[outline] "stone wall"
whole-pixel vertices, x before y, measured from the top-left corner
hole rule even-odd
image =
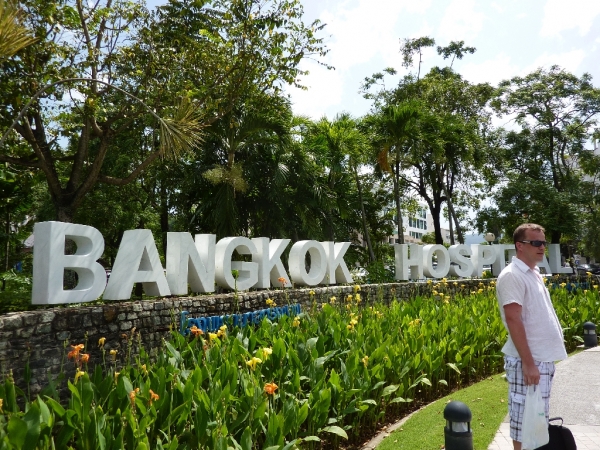
[[[102,362],[102,353],[98,345],[99,338],[105,337],[105,351],[117,350],[117,364],[123,364],[128,355],[135,355],[141,345],[151,354],[160,348],[163,339],[168,339],[171,329],[178,330],[181,311],[189,311],[189,317],[224,315],[265,309],[268,297],[272,299],[279,305],[298,303],[305,309],[315,303],[329,302],[333,295],[340,301],[353,292],[353,286],[333,286],[308,289],[293,289],[256,291],[205,296],[108,303],[102,305],[54,308],[0,315],[0,369],[3,374],[12,371],[17,384],[27,393],[27,384],[32,395],[37,393],[47,384],[49,376],[55,377],[62,371],[71,379],[75,372],[74,364],[66,358],[71,345],[86,344],[86,352],[90,354],[89,369]],[[362,285],[360,294],[364,304],[380,301],[388,303],[394,298],[408,300],[418,295],[429,295],[435,283],[391,283],[375,285]],[[447,290],[477,289],[481,282],[486,283],[491,280],[461,280],[447,284]],[[25,380],[27,362],[31,371],[29,383]]]

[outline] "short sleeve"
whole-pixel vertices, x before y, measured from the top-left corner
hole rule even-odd
[[[521,277],[515,276],[514,272],[504,272],[498,279],[496,289],[499,306],[502,308],[507,305],[512,303],[516,303],[522,306],[524,300],[526,287]]]

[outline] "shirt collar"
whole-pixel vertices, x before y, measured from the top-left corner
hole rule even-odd
[[[532,269],[524,262],[515,256],[513,256],[512,259],[512,263],[524,273],[530,270],[535,271],[533,272],[539,273],[539,267],[536,265],[534,269]]]

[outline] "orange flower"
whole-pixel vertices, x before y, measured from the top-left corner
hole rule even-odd
[[[191,334],[195,337],[200,336],[204,334],[204,332],[195,325],[190,328],[190,330]]]
[[[274,395],[275,391],[279,388],[278,387],[275,383],[266,383],[264,387],[264,392],[269,395]]]
[[[152,405],[153,401],[159,400],[159,395],[155,393],[150,389],[149,391],[150,397],[149,401],[149,405]]]
[[[286,284],[287,282],[286,278],[282,277],[279,277],[278,280],[282,285],[282,286]]]
[[[133,407],[135,407],[135,401],[136,395],[139,391],[139,388],[136,388],[130,392],[129,395],[130,400],[132,408]]]
[[[81,363],[88,363],[90,355],[88,354],[81,354],[81,360],[80,358]]]
[[[68,354],[68,358],[71,359],[78,360],[80,351],[84,349],[84,344],[80,344],[76,345],[71,345],[72,349]]]

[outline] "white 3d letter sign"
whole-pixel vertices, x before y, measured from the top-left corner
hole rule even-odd
[[[307,286],[352,283],[352,278],[344,260],[344,255],[350,246],[348,242],[320,242],[312,240],[295,242],[291,247],[288,261],[289,277],[282,261],[282,256],[291,240],[287,239],[228,237],[216,242],[216,236],[208,234],[192,236],[184,232],[167,232],[166,275],[161,262],[151,230],[129,230],[124,233],[108,282],[104,268],[97,262],[104,252],[104,239],[99,231],[89,226],[59,222],[42,222],[35,225],[32,304],[47,304],[78,303],[93,301],[102,296],[104,300],[129,300],[135,283],[141,283],[146,293],[153,296],[186,295],[190,292],[214,292],[215,284],[228,289],[246,290],[252,288]],[[440,278],[448,274],[461,277],[480,276],[484,265],[490,264],[497,275],[514,252],[513,245],[455,245],[447,249],[441,245],[394,245],[396,280],[421,279],[425,276]],[[570,268],[561,267],[559,246],[550,244],[548,248],[549,261],[545,259],[539,264],[549,273],[570,273]],[[77,272],[78,282],[74,289],[64,290],[63,284],[65,269]],[[74,254],[65,255],[65,244],[68,239],[77,246]],[[435,255],[437,266],[432,263]],[[236,279],[232,271],[237,271]]]

